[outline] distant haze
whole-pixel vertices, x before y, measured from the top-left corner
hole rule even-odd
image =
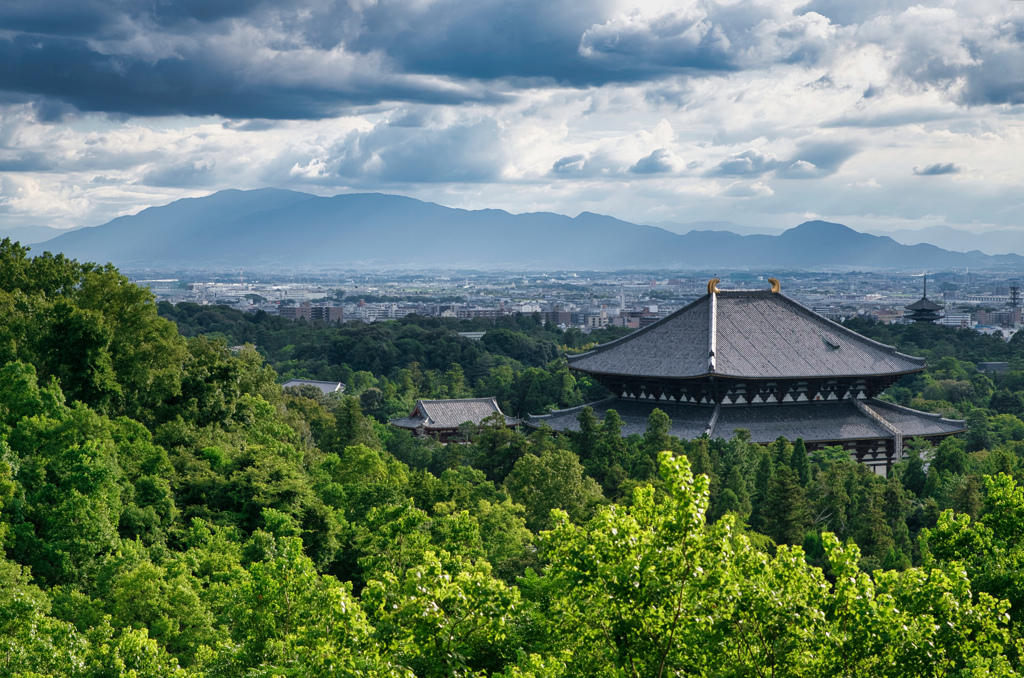
[[[726,221],[698,221],[686,223],[664,222],[649,224],[675,233],[684,234],[693,231],[727,231],[741,235],[752,235],[756,234],[773,235],[780,235],[785,229],[778,228],[745,226]]]
[[[949,250],[965,252],[975,250],[990,254],[1024,253],[1024,229],[1002,229],[977,232],[964,229],[955,229],[948,226],[934,226],[926,228],[913,230],[898,230],[890,232],[868,231],[878,235],[887,235],[898,242],[909,245],[921,243],[929,243]]]
[[[996,268],[1024,270],[1024,258],[1016,255],[990,256],[978,252],[956,253],[925,244],[906,246],[888,238],[857,232],[840,224],[810,221],[776,235],[736,233],[705,228],[681,234],[585,212],[573,217],[545,212],[514,214],[500,210],[470,210],[454,209],[401,196],[381,194],[345,194],[327,198],[291,191],[263,189],[250,191],[228,190],[204,198],[188,199],[59,236],[41,248],[84,260],[113,263],[126,268],[369,268],[421,267],[626,269],[630,268],[729,269],[770,268],[807,269]]]
[[[45,226],[23,226],[4,229],[0,228],[0,239],[9,238],[14,241],[19,241],[22,245],[27,245],[45,242],[57,236],[76,229],[61,229]]]

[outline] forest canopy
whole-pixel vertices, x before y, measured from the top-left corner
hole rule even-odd
[[[600,386],[568,370],[563,356],[605,336],[548,328],[531,316],[465,323],[422,318],[373,324],[317,325],[211,307],[160,304],[113,269],[29,251],[3,239],[0,253],[0,676],[531,676],[1015,676],[1021,671],[1024,563],[1024,342],[994,343],[948,327],[852,325],[854,329],[929,359],[928,371],[891,387],[885,398],[968,420],[971,430],[934,448],[915,440],[887,478],[877,477],[838,448],[807,454],[801,439],[758,446],[742,433],[731,439],[672,439],[667,415],[655,410],[643,435],[622,436],[618,415],[581,410],[579,434],[555,436],[548,430],[512,430],[492,421],[462,428],[460,441],[446,444],[386,425],[422,397],[496,396],[510,415],[579,405],[604,395]],[[279,386],[292,376],[346,381],[344,396]],[[1011,371],[993,378],[974,369],[978,360],[1009,360]],[[457,335],[470,327],[488,332],[478,343]]]

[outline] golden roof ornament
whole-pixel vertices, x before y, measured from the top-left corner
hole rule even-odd
[[[713,278],[709,280],[707,288],[709,294],[717,294],[719,291],[717,285],[720,281],[720,278]]]
[[[779,293],[781,289],[781,285],[779,280],[775,278],[769,278],[768,281],[771,285],[771,293]]]

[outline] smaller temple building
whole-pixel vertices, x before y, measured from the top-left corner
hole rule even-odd
[[[458,432],[461,425],[468,422],[478,426],[488,417],[494,414],[503,416],[506,426],[511,428],[520,424],[521,420],[503,414],[495,398],[431,400],[417,400],[415,407],[408,417],[389,420],[391,425],[412,431],[415,435],[435,437],[442,442],[447,442]]]
[[[317,388],[326,395],[333,393],[343,393],[346,386],[344,383],[340,382],[300,379],[292,379],[282,384],[283,389],[288,388],[306,386],[311,386]]]

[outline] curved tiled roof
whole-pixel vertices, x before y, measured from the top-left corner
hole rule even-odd
[[[926,297],[922,297],[921,299],[905,307],[908,310],[919,310],[934,311],[943,309],[944,307],[932,301]]]
[[[612,397],[591,404],[563,410],[559,410],[546,415],[530,416],[526,422],[529,426],[538,427],[545,424],[556,431],[579,431],[577,417],[584,407],[591,407],[598,418],[603,420],[608,409],[614,409],[623,420],[622,435],[641,434],[646,430],[647,419],[656,407],[666,412],[672,421],[671,435],[686,441],[704,434],[713,415],[713,408],[624,400]]]
[[[391,424],[402,428],[447,429],[455,429],[467,421],[478,425],[487,417],[496,412],[505,417],[506,425],[513,426],[519,424],[520,420],[503,415],[494,397],[489,398],[433,400],[416,400],[416,406],[409,417],[389,420]]]
[[[923,412],[880,400],[872,399],[865,402],[866,406],[896,428],[905,437],[944,435],[961,432],[966,430],[965,420],[952,420],[944,418],[939,414]]]
[[[647,419],[655,408],[663,410],[672,421],[670,434],[685,441],[700,436],[710,429],[710,437],[732,438],[736,429],[748,429],[754,442],[767,444],[782,436],[790,440],[801,438],[808,442],[830,442],[889,438],[894,434],[880,422],[865,412],[851,399],[842,401],[760,406],[733,405],[716,408],[706,406],[669,404],[651,400],[623,400],[609,398],[589,405],[598,419],[603,419],[609,409],[614,409],[623,421],[622,434],[643,433],[647,425]],[[943,419],[940,415],[921,412],[873,399],[860,402],[883,419],[904,437],[947,435],[965,430],[964,421]],[[556,431],[579,431],[577,417],[583,406],[539,416],[531,416],[527,422],[531,426],[547,425]]]
[[[716,294],[708,294],[658,322],[620,339],[598,347],[591,352],[567,358],[573,369],[596,374],[682,379],[713,375],[752,379],[885,376],[917,372],[924,369],[924,359],[901,354],[894,348],[869,339],[823,317],[782,294],[769,291],[721,291]]]

